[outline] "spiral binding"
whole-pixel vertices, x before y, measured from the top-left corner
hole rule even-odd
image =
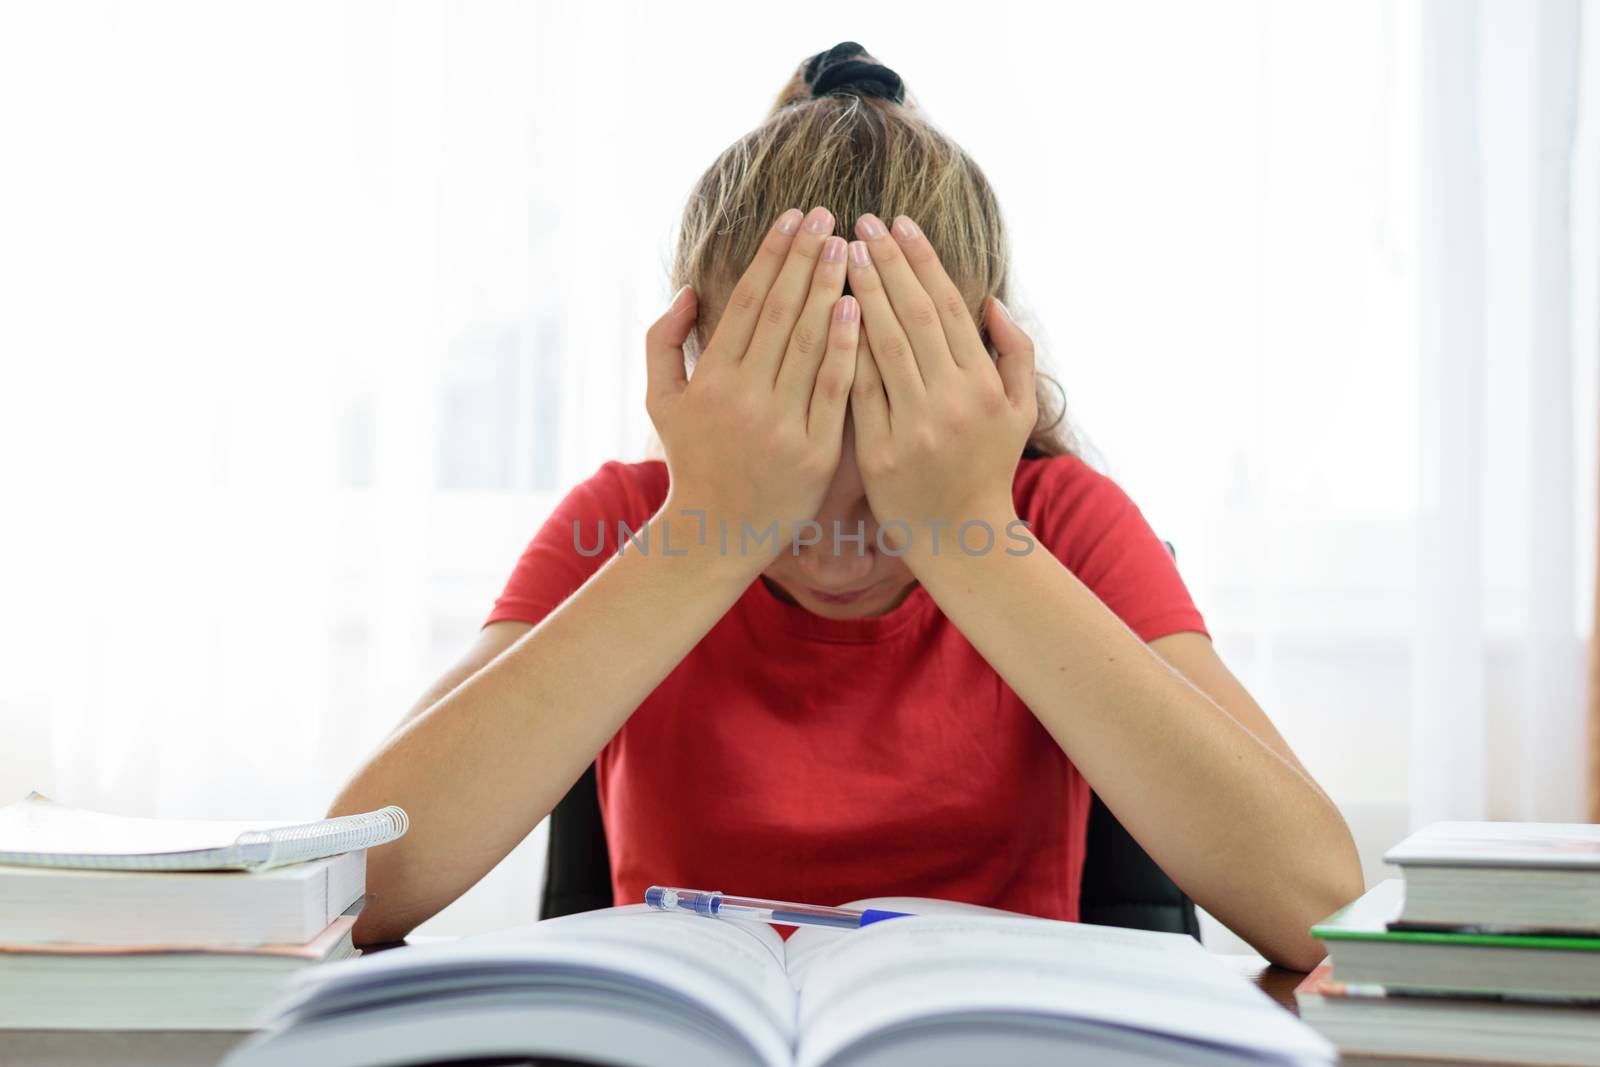
[[[243,833],[233,845],[239,855],[239,865],[247,870],[261,870],[371,847],[393,840],[403,835],[409,827],[409,818],[402,808],[391,805],[373,812],[339,817],[311,823]]]

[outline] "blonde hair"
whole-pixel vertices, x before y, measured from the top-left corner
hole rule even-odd
[[[823,205],[834,213],[836,229],[853,238],[854,220],[869,211],[888,221],[903,213],[914,219],[939,253],[942,264],[962,292],[987,345],[981,311],[990,295],[1007,304],[1009,248],[997,198],[980,168],[955,141],[934,126],[908,94],[904,103],[842,89],[814,98],[802,63],[777,97],[765,121],[721,153],[695,184],[686,206],[670,272],[671,291],[690,284],[700,297],[700,316],[685,348],[692,362],[708,339],[728,295],[752,259],[770,223],[787,208]],[[1063,390],[1049,374],[1038,373],[1038,418],[1024,454],[1046,456],[1078,452],[1078,442],[1066,418]]]

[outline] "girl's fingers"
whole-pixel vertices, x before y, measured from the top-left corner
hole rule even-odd
[[[874,214],[865,214],[857,220],[856,230],[867,246],[888,298],[910,342],[922,379],[931,387],[937,378],[955,366],[940,310],[901,249],[900,242]],[[931,247],[924,239],[919,246],[931,252]]]
[[[804,414],[810,404],[817,377],[830,343],[831,322],[844,286],[846,242],[842,237],[830,236],[822,242],[820,259],[812,276],[805,305],[789,337],[786,351],[776,371],[776,390],[792,409]]]
[[[844,417],[857,369],[857,353],[860,342],[860,309],[853,297],[847,295],[838,299],[831,310],[826,351],[816,374],[807,417],[808,434],[815,440],[837,440],[842,434]]]
[[[756,331],[766,299],[789,257],[789,253],[801,226],[803,214],[799,209],[791,208],[782,213],[772,224],[760,245],[756,255],[736,284],[718,321],[715,335],[708,341],[699,361],[703,365],[738,363],[744,356]]]
[[[825,240],[834,230],[834,216],[825,207],[817,206],[807,214],[799,232],[793,240],[779,274],[773,282],[758,313],[754,331],[743,358],[743,364],[770,386],[776,381],[779,368],[806,303]]]
[[[697,297],[692,287],[686,285],[681,288],[666,312],[651,325],[646,333],[647,387],[647,408],[653,414],[661,402],[682,392],[688,382],[683,345],[697,316]]]
[[[850,407],[856,436],[858,454],[863,447],[873,447],[888,437],[890,430],[890,410],[882,379],[866,336],[862,333],[855,355],[855,373],[850,398]]]
[[[860,302],[865,338],[871,349],[869,358],[873,361],[889,405],[909,409],[918,405],[926,395],[925,384],[910,342],[897,318],[865,242],[855,241],[850,244],[848,275],[851,291]]]
[[[986,318],[990,340],[995,344],[998,357],[995,364],[1008,398],[1017,411],[1036,418],[1035,350],[1031,338],[1015,324],[1002,303],[992,296]]]
[[[989,366],[990,360],[965,297],[950,278],[931,243],[909,217],[902,215],[896,218],[890,230],[907,262],[924,290],[932,300],[939,313],[948,349],[956,365],[968,370],[978,365]]]

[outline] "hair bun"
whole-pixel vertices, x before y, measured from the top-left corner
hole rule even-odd
[[[904,103],[904,87],[901,78],[891,69],[875,62],[858,58],[867,55],[863,46],[853,41],[844,41],[808,59],[803,70],[813,98],[841,92],[849,92],[859,96],[876,96],[898,103]]]

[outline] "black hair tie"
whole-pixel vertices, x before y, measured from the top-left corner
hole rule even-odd
[[[901,78],[889,67],[855,58],[866,54],[864,46],[852,41],[845,41],[808,59],[805,68],[805,76],[811,87],[811,97],[816,98],[843,91],[849,91],[861,96],[876,96],[898,103],[904,103],[904,87]]]

